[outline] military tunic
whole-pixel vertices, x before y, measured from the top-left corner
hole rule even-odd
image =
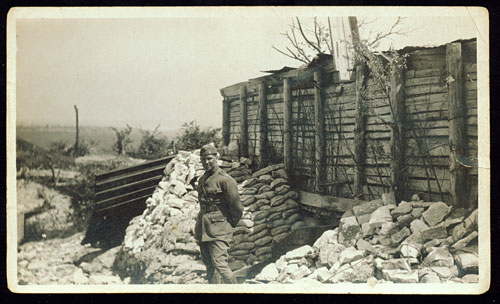
[[[197,188],[200,206],[200,211],[198,215],[195,227],[195,238],[199,243],[202,259],[207,268],[207,278],[210,283],[220,283],[219,278],[214,274],[218,273],[226,283],[237,283],[228,264],[228,253],[229,243],[232,237],[233,229],[242,217],[243,207],[238,192],[237,185],[233,178],[221,169],[217,167],[212,174],[208,175],[206,173],[201,177]]]

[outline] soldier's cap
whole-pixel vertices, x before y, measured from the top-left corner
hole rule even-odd
[[[217,150],[213,145],[207,144],[208,145],[204,145],[200,150],[200,156],[215,155],[217,155]]]

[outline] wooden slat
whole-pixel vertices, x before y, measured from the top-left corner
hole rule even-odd
[[[124,194],[147,187],[150,187],[158,184],[162,180],[163,175],[159,175],[154,177],[153,177],[131,183],[117,187],[107,189],[96,193],[95,196],[95,201],[99,201]]]
[[[118,169],[109,171],[95,176],[95,180],[96,182],[100,182],[106,179],[112,178],[117,176],[126,174],[132,172],[134,172],[156,166],[169,164],[168,163],[175,157],[173,156],[170,156],[162,158],[156,160],[148,161],[141,164],[122,169]]]

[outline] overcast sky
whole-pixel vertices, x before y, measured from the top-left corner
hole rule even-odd
[[[262,11],[246,8],[242,10],[202,14],[200,10],[185,14],[177,14],[170,8],[167,14],[146,14],[133,11],[121,19],[112,14],[93,13],[91,18],[80,18],[76,15],[39,11],[26,18],[17,18],[15,29],[16,62],[16,124],[74,124],[74,105],[78,106],[80,125],[123,126],[127,123],[136,127],[151,128],[159,124],[166,129],[179,128],[184,122],[195,120],[202,126],[220,126],[222,121],[222,98],[219,90],[224,87],[264,75],[261,71],[289,66],[298,67],[300,63],[284,56],[272,49],[272,44],[283,48],[287,40],[280,34],[287,30],[293,16],[300,15],[307,24],[308,17],[315,16],[326,21],[326,15],[339,15],[339,8],[325,8],[320,11],[277,8]],[[391,42],[395,47],[440,45],[457,39],[478,37],[478,19],[470,16],[470,10],[440,10],[436,8],[416,13],[417,7],[404,12],[385,9],[372,11],[372,16],[359,16],[360,19],[377,20],[363,29],[362,34],[369,30],[378,31],[386,29],[394,22],[396,15],[408,15],[402,26],[411,31],[406,37],[398,37],[382,46],[386,49]],[[350,15],[357,11],[345,11]],[[9,68],[15,63],[8,61]]]

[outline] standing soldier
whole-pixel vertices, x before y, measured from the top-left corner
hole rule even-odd
[[[217,166],[218,154],[216,148],[211,145],[204,145],[200,151],[200,157],[205,173],[200,179],[198,185],[198,193],[200,205],[200,211],[197,218],[195,229],[195,237],[200,247],[201,257],[207,269],[207,279],[210,284],[219,283],[215,276],[216,271],[221,276],[225,283],[233,284],[237,282],[228,264],[228,253],[229,243],[232,237],[233,229],[241,218],[243,209],[238,192],[236,181],[229,175]]]

